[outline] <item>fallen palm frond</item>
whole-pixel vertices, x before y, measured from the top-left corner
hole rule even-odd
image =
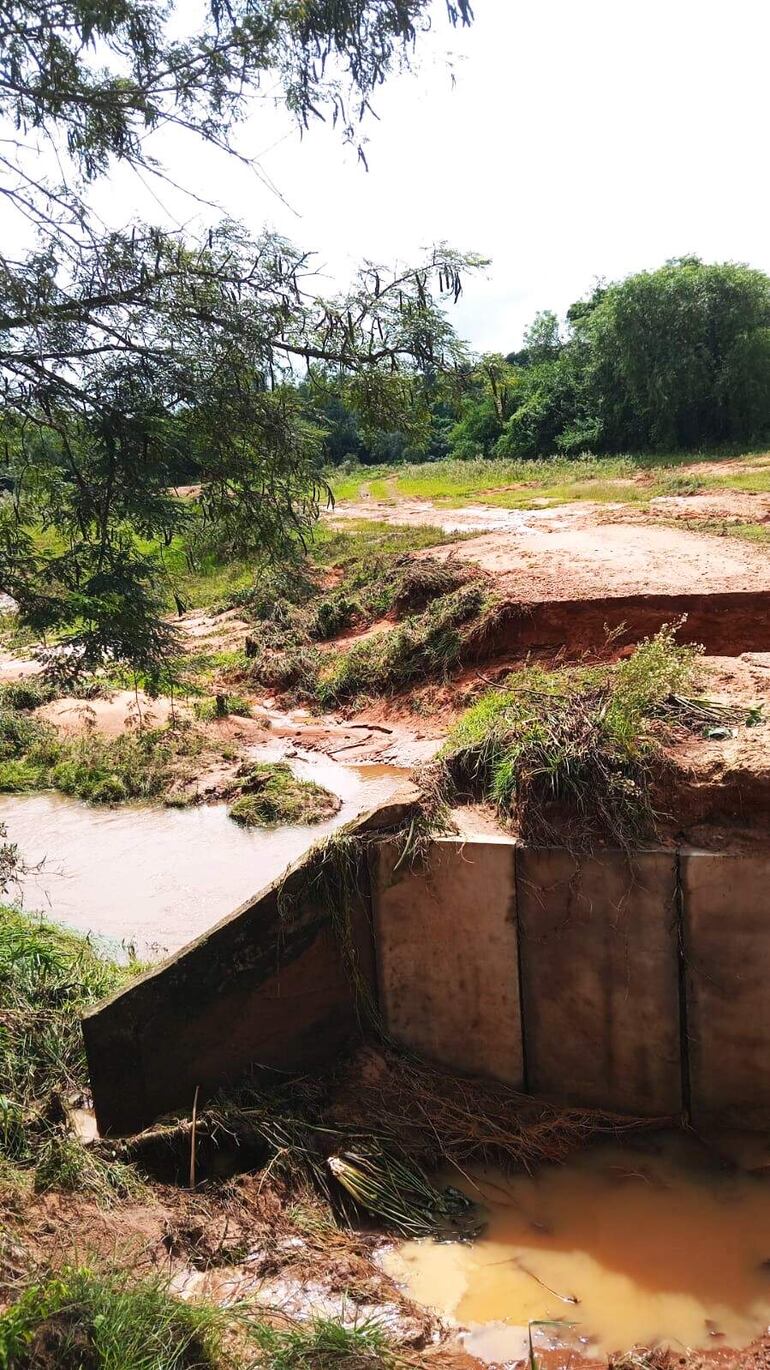
[[[396,1153],[379,1147],[360,1148],[329,1157],[328,1165],[334,1178],[347,1192],[361,1209],[387,1223],[388,1227],[406,1237],[470,1238],[478,1235],[484,1225],[477,1208],[464,1194],[453,1188],[437,1189],[417,1166]]]

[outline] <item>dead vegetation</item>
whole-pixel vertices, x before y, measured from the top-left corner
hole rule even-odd
[[[260,595],[251,607],[257,623],[244,644],[248,665],[244,676],[251,684],[286,691],[327,706],[362,695],[386,695],[423,678],[443,678],[461,659],[464,639],[486,614],[491,599],[485,578],[466,564],[400,555],[355,565],[334,589],[323,591],[319,583],[308,601],[306,585],[291,598],[267,599]],[[385,617],[399,625],[330,652],[318,646],[352,629],[365,629]]]

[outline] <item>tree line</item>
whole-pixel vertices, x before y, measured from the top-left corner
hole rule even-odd
[[[526,459],[561,454],[674,451],[731,444],[754,444],[770,440],[770,278],[764,272],[734,263],[710,264],[690,256],[612,284],[598,284],[587,298],[571,304],[563,325],[552,311],[540,312],[525,333],[522,347],[506,354],[488,354],[452,375],[426,379],[420,423],[409,431],[363,428],[347,401],[345,385],[304,386],[308,407],[325,427],[324,450],[327,463],[377,463],[451,456],[460,459],[483,457]]]

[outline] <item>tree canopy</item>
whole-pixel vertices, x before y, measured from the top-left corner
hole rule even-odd
[[[761,271],[733,263],[708,264],[691,257],[670,261],[656,271],[637,273],[620,282],[598,285],[588,298],[575,302],[568,310],[564,330],[553,311],[541,311],[526,332],[523,347],[507,354],[485,356],[465,371],[448,432],[446,449],[455,457],[500,456],[526,459],[562,453],[678,450],[720,445],[761,443],[770,439],[770,278]]]
[[[164,178],[171,173],[154,160],[148,135],[170,124],[236,155],[235,129],[267,82],[304,126],[314,117],[331,118],[351,140],[378,87],[397,63],[410,61],[418,35],[428,22],[428,0],[212,0],[197,26],[179,36],[185,15],[144,0],[11,0],[0,17],[0,111],[13,135],[0,144],[0,192],[36,233],[33,249],[20,258],[0,256],[0,372],[3,389],[2,435],[10,496],[0,504],[0,588],[14,596],[24,617],[39,630],[70,631],[74,662],[91,665],[105,656],[125,658],[149,673],[160,668],[172,640],[160,610],[158,542],[168,541],[191,513],[169,494],[169,486],[186,464],[202,484],[201,508],[231,545],[266,556],[303,536],[322,499],[321,430],[297,398],[296,369],[320,366],[346,378],[346,398],[364,420],[397,427],[420,421],[419,376],[457,364],[463,354],[442,308],[461,291],[462,273],[475,260],[440,246],[408,269],[393,271],[367,262],[341,298],[319,298],[310,256],[269,231],[254,239],[231,221],[213,226],[202,243],[140,222],[107,233],[88,208],[87,184],[122,162]],[[468,0],[447,0],[450,21],[466,24],[472,20]],[[41,147],[58,170],[56,182],[39,174]]]

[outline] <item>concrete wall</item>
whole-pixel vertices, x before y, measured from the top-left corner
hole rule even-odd
[[[353,829],[373,836],[360,858],[351,928],[362,974],[374,995],[388,1034],[406,1046],[460,1072],[496,1078],[559,1102],[652,1116],[691,1114],[697,1124],[724,1122],[761,1127],[770,1126],[770,856],[661,851],[627,854],[604,851],[579,862],[563,850],[531,850],[504,839],[444,839],[432,843],[425,862],[413,867],[400,859],[401,844],[386,835],[411,812],[408,799],[360,821]],[[179,954],[88,1015],[84,1027],[99,1128],[104,1132],[135,1131],[172,1108],[189,1108],[197,1085],[205,1095],[254,1066],[288,1073],[328,1062],[362,1032],[351,977],[328,908],[318,899],[317,858],[310,856],[281,885],[272,886]]]
[[[375,866],[375,930],[380,1008],[387,1030],[395,1040],[436,1061],[468,1073],[492,1076],[519,1087],[523,1084],[523,1058],[519,996],[514,842],[481,843],[440,840],[432,844],[426,861],[415,868],[400,861],[400,845],[388,841],[378,850]]]
[[[684,957],[687,989],[686,1054],[689,1068],[691,1111],[696,1127],[718,1122],[764,1129],[770,1125],[770,855],[740,854],[683,853],[681,859],[684,921]]]
[[[528,1090],[563,1101],[641,1115],[671,1115],[681,1111],[680,1011],[675,898],[676,862],[674,853],[646,852],[632,857],[614,851],[580,862],[564,850],[518,850],[517,869],[521,971]]]
[[[330,1061],[361,1032],[356,992],[328,911],[317,896],[318,859],[311,853],[282,880],[274,883],[175,956],[144,975],[85,1017],[83,1027],[98,1125],[103,1135],[139,1131],[164,1112],[191,1107],[197,1086],[203,1097],[254,1067],[286,1073]],[[352,935],[362,975],[374,993],[374,961],[368,864],[364,852],[359,859],[359,898],[350,912]],[[408,795],[351,824],[347,831],[363,833],[400,826],[411,810],[414,796]]]

